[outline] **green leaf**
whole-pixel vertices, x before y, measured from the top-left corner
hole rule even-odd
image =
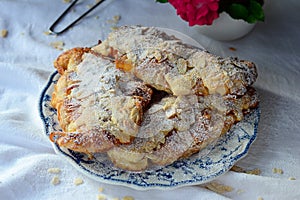
[[[228,12],[231,17],[235,19],[242,19],[246,20],[247,17],[249,13],[247,8],[243,5],[234,3],[233,4],[229,6]]]
[[[260,21],[264,21],[264,12],[262,7],[261,4],[254,0],[250,0],[249,12],[251,16],[252,15],[254,18],[255,16],[255,19]]]
[[[246,22],[251,23],[255,23],[257,20],[255,16],[254,18],[254,16],[250,14],[250,16],[249,14],[245,20]]]
[[[167,0],[156,0],[156,2],[163,3],[167,3],[169,1]]]

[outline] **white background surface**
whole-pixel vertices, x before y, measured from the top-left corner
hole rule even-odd
[[[228,42],[219,42],[201,35],[179,18],[172,7],[166,4],[158,4],[151,0],[144,1],[138,0],[108,0],[95,10],[89,17],[85,18],[71,30],[60,36],[50,36],[43,33],[64,9],[68,6],[60,0],[45,1],[41,0],[0,0],[0,29],[8,29],[8,36],[0,39],[0,199],[97,199],[97,194],[104,194],[108,200],[116,197],[120,198],[129,195],[137,199],[257,199],[261,197],[265,199],[300,199],[300,65],[300,2],[296,0],[283,1],[277,0],[269,1],[265,8],[266,18],[265,23],[259,23],[250,34],[239,40]],[[104,39],[110,31],[112,24],[106,20],[112,20],[114,15],[120,15],[121,19],[117,25],[137,24],[170,28],[185,33],[199,42],[209,51],[220,56],[237,56],[242,59],[254,61],[258,67],[259,77],[255,85],[259,92],[262,112],[259,126],[257,139],[251,148],[247,157],[236,164],[248,170],[258,168],[262,171],[259,176],[233,172],[229,172],[217,179],[217,182],[233,187],[233,191],[221,195],[199,186],[186,187],[168,191],[153,190],[149,191],[137,191],[129,188],[99,183],[79,173],[67,162],[62,158],[54,153],[50,141],[43,134],[43,126],[38,113],[38,99],[50,73],[54,71],[52,62],[62,52],[48,45],[52,42],[61,41],[65,43],[64,49],[80,46],[92,46],[100,39]],[[50,167],[57,167],[61,169],[59,176],[61,181],[59,185],[53,186],[50,182],[54,175],[47,172]],[[81,177],[84,181],[83,185],[76,186],[72,183],[76,177]],[[77,7],[75,12],[68,16],[67,20],[80,13],[81,8]],[[273,174],[273,168],[279,168],[283,169],[283,174]],[[235,47],[237,51],[230,51],[228,47]],[[105,188],[102,193],[98,191],[99,187]],[[294,176],[297,180],[288,180]]]

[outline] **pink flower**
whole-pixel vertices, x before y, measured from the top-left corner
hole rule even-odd
[[[218,5],[219,0],[169,0],[169,3],[177,10],[177,14],[184,20],[189,22],[189,26],[200,25],[211,25],[214,19],[218,18],[219,16],[218,10],[219,8],[219,3]]]

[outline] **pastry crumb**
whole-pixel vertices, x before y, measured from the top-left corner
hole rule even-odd
[[[58,41],[54,42],[51,42],[50,45],[51,46],[56,49],[61,50],[63,50],[63,46],[65,45],[63,41]]]
[[[121,16],[120,15],[116,15],[114,16],[113,17],[113,18],[109,20],[107,20],[107,23],[116,25],[117,23],[118,25],[119,20],[120,22]]]
[[[101,192],[105,191],[104,190],[104,188],[103,187],[99,187],[98,191]]]
[[[290,177],[287,179],[292,180],[296,180],[296,178],[294,177]]]
[[[52,33],[49,31],[44,31],[43,33],[46,35],[50,35]]]
[[[258,197],[258,199],[256,200],[263,200],[263,198],[262,197]]]
[[[261,170],[257,168],[256,168],[252,170],[246,170],[241,167],[234,165],[231,169],[231,171],[243,173],[255,175],[259,175],[261,174]]]
[[[84,180],[83,182],[83,179],[79,178],[75,178],[74,180],[74,184],[77,186],[83,184]]]
[[[58,176],[54,176],[51,181],[51,184],[54,185],[58,185],[60,182],[60,180]]]
[[[279,174],[283,174],[283,170],[281,169],[279,169],[277,170]]]
[[[6,38],[8,34],[8,30],[7,29],[3,29],[0,31],[0,35],[2,38]]]
[[[49,173],[56,174],[58,174],[62,171],[58,168],[50,168],[46,171]]]
[[[70,3],[72,1],[70,0],[63,0],[63,3]]]
[[[213,182],[206,184],[205,187],[206,188],[210,190],[220,194],[224,194],[224,193],[233,191],[233,188],[230,186],[224,185],[220,183],[216,182]]]
[[[260,175],[261,174],[261,170],[257,168],[252,170],[247,170],[246,173],[249,174],[256,175]]]
[[[241,194],[245,192],[244,190],[240,189],[238,191],[237,189],[237,194]]]
[[[114,17],[113,15],[113,20],[117,23],[120,21],[121,17],[120,15],[115,15]]]
[[[229,50],[234,51],[238,50],[237,49],[233,47],[229,47]]]
[[[135,199],[131,196],[126,196],[122,197],[122,200],[133,200]]]
[[[97,200],[107,200],[106,196],[102,194],[98,194],[97,196]]]
[[[244,172],[245,170],[241,167],[235,165],[229,170],[236,172]]]
[[[283,174],[283,170],[279,168],[273,168],[273,173],[276,174]]]

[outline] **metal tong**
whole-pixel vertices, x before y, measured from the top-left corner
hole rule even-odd
[[[59,23],[68,13],[71,9],[78,1],[79,0],[74,0],[67,8],[54,22],[51,26],[50,25],[49,31],[51,34],[55,34],[57,35],[61,34],[66,31],[73,26],[79,21],[83,18],[93,10],[99,5],[105,1],[106,0],[100,0],[96,2],[93,6],[86,11],[80,16],[64,28],[63,29],[59,31],[55,31],[55,28]]]

